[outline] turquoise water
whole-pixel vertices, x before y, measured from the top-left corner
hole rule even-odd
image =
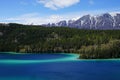
[[[18,54],[14,53],[14,55],[11,51],[11,53],[1,53],[0,56],[0,80],[120,80],[120,60],[118,59],[100,60],[79,60],[77,59],[79,56],[75,54]]]

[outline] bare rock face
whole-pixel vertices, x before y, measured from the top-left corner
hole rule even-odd
[[[112,29],[113,27],[114,20],[112,16],[109,14],[107,13],[102,15],[97,17],[96,22],[96,28],[99,29]]]
[[[90,29],[91,23],[91,16],[90,15],[86,15],[82,17],[79,19],[81,26],[80,24],[80,28],[89,29]]]
[[[65,21],[61,21],[56,24],[58,26],[62,26],[63,27],[67,26],[67,22],[64,20]]]
[[[72,26],[76,28],[77,28],[90,29],[91,23],[91,16],[90,15],[86,15],[82,17],[81,18],[73,22],[70,26]]]
[[[57,27],[65,26],[73,28],[86,29],[100,29],[104,30],[109,29],[120,29],[120,14],[116,13],[116,15],[114,16],[110,15],[112,14],[107,13],[97,16],[85,15],[77,20],[69,20],[68,22],[64,20],[65,21],[61,21],[57,23],[53,23],[48,25],[49,26],[59,26]]]
[[[114,20],[115,28],[120,28],[120,14],[116,14],[116,16],[114,16]]]
[[[73,23],[76,21],[72,20],[69,20],[68,22],[68,26],[72,28],[74,25]]]

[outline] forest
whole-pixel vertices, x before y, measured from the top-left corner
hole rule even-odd
[[[73,28],[65,27],[49,27],[30,25],[26,25],[11,23],[7,24],[0,24],[0,52],[12,52],[31,53],[73,53],[80,54],[80,58],[83,59],[97,59],[120,58],[120,30],[86,30]]]

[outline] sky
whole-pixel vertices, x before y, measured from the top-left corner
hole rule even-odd
[[[90,14],[92,15],[96,15],[109,12],[113,13],[116,12],[120,12],[120,0],[0,0],[0,23],[13,23],[30,24],[36,24],[34,25],[42,24],[53,23],[58,22],[62,20],[78,19],[79,18],[84,15]]]

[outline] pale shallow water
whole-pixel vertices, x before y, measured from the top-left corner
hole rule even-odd
[[[4,54],[0,54],[0,80],[120,80],[120,61],[119,59],[99,60],[80,60],[76,59],[80,56],[77,55],[71,54],[20,54],[2,53]]]

